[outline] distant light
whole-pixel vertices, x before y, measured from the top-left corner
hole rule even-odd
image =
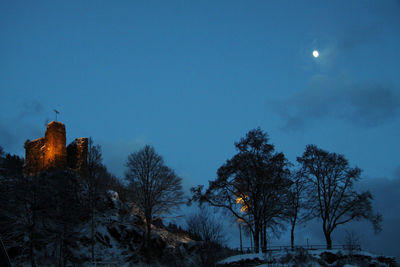
[[[314,50],[313,53],[312,53],[315,58],[319,57],[319,52],[316,50]]]

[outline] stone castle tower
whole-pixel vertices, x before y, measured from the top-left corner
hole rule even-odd
[[[80,174],[85,175],[87,164],[88,138],[78,138],[67,147],[66,146],[66,135],[65,126],[63,123],[52,121],[47,126],[45,136],[32,141],[27,140],[25,143],[26,160],[24,170],[25,174],[30,175],[34,175],[43,171],[54,168],[57,169],[65,169],[69,168],[79,172]]]

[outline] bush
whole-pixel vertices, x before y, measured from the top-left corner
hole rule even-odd
[[[294,261],[296,266],[305,266],[308,261],[312,259],[311,255],[309,255],[307,250],[303,248],[300,247],[296,249],[296,252],[294,256]]]

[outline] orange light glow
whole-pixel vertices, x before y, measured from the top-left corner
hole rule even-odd
[[[244,199],[246,199],[248,196],[245,194],[244,193],[242,197],[237,197],[236,200],[236,204],[238,204],[242,205],[241,209],[239,210],[242,212],[244,212],[248,210],[248,206],[246,204],[245,206]]]

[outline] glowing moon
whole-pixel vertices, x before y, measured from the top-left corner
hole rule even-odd
[[[317,58],[319,56],[319,52],[316,50],[315,49],[312,53],[315,58]]]

